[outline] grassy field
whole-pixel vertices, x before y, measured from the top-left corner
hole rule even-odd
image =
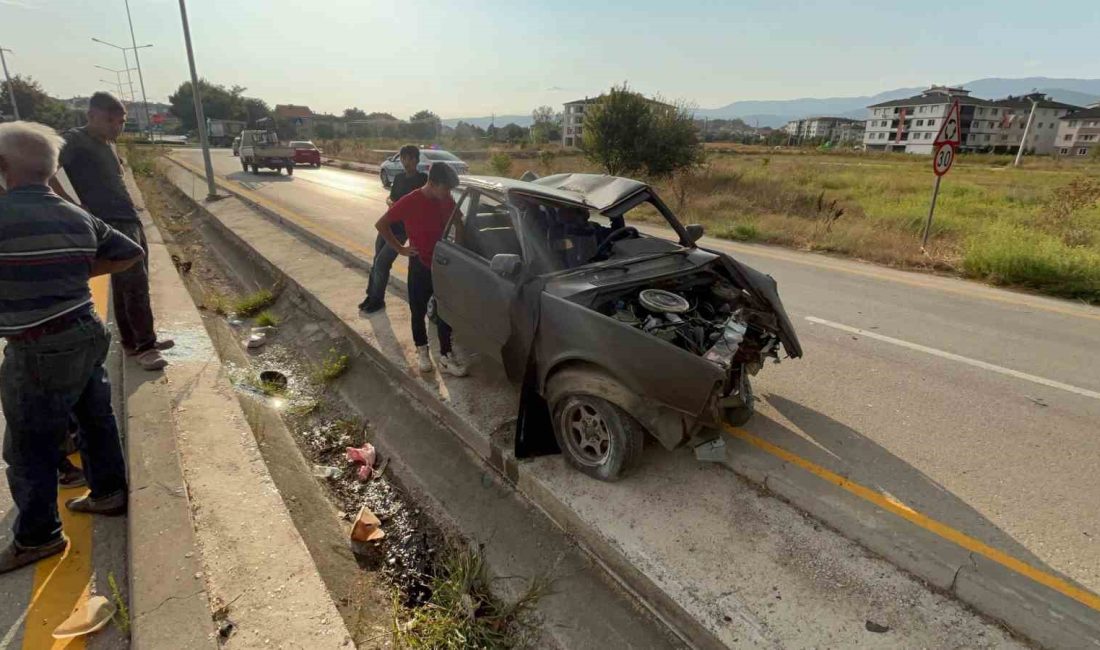
[[[1100,162],[1027,157],[1020,168],[1013,168],[1011,156],[961,156],[942,183],[927,254],[920,250],[920,237],[928,209],[933,182],[930,157],[901,154],[835,153],[741,147],[710,151],[705,167],[692,175],[656,182],[660,194],[685,222],[705,224],[708,234],[735,240],[775,243],[800,249],[834,253],[898,267],[942,271],[1004,285],[1024,287],[1059,296],[1100,303]],[[529,168],[541,174],[563,171],[598,171],[580,156],[557,156],[552,160],[515,160],[510,173],[516,177]],[[492,173],[488,161],[473,161],[472,173]]]

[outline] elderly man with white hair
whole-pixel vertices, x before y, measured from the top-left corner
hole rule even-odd
[[[126,269],[143,258],[139,245],[53,192],[47,185],[57,170],[62,138],[45,125],[26,122],[0,124],[0,179],[8,192],[0,197],[0,334],[7,340],[0,372],[0,400],[7,425],[2,448],[11,495],[18,509],[12,543],[0,552],[0,573],[11,571],[64,551],[67,546],[57,508],[57,470],[71,413],[82,427],[78,443],[90,490],[88,495],[70,500],[66,505],[73,512],[110,515],[124,514],[127,503],[125,465],[111,403],[110,384],[103,365],[111,337],[93,310],[88,278]]]

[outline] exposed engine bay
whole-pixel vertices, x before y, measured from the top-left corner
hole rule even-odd
[[[748,373],[754,375],[759,371],[766,356],[778,359],[779,340],[776,335],[777,323],[773,311],[758,308],[753,297],[714,271],[679,277],[599,297],[595,305],[597,311],[706,359],[725,369],[743,366]]]

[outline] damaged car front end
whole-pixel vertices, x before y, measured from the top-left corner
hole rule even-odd
[[[445,257],[461,254],[458,249],[476,250],[499,281],[495,287],[454,281],[462,273],[451,267],[434,271],[441,314],[461,333],[473,326],[489,331],[463,317],[456,292],[465,289],[508,302],[504,310],[480,309],[482,318],[507,313],[507,326],[498,329],[499,357],[512,379],[523,386],[516,440],[518,458],[557,447],[573,467],[602,480],[615,480],[637,462],[647,433],[668,449],[705,438],[725,423],[741,426],[753,415],[752,380],[767,360],[802,356],[801,347],[771,278],[726,255],[698,247],[699,226],[683,226],[647,185],[630,179],[569,173],[528,182],[499,179],[466,179],[455,220],[461,221],[462,232],[441,243]],[[504,228],[498,218],[482,228],[483,200],[466,201],[470,193],[491,197],[490,204],[503,207],[516,236],[503,253],[483,244]],[[677,236],[678,242],[646,235],[626,223],[627,214],[664,219]],[[491,354],[497,344],[487,340]]]

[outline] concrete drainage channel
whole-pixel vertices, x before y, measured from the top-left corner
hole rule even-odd
[[[183,219],[154,214],[181,273],[231,377],[269,470],[346,624],[360,647],[383,646],[378,637],[386,633],[363,623],[391,620],[390,599],[375,577],[381,572],[411,607],[428,597],[427,583],[446,549],[474,544],[492,577],[494,593],[505,603],[526,599],[533,588],[541,595],[518,629],[537,622],[537,647],[612,647],[657,648],[680,647],[686,644],[615,583],[573,541],[458,440],[429,410],[423,408],[359,345],[339,320],[202,212],[191,208]],[[251,350],[246,347],[252,322],[227,317],[233,308],[226,296],[257,295],[264,289],[273,290],[267,310],[278,324],[265,335],[265,344]],[[377,550],[354,558],[347,542],[348,523],[365,504],[380,517],[387,538]],[[346,447],[356,447],[370,440],[383,458],[380,477],[360,483],[344,457]],[[160,187],[179,202],[185,199],[165,184]]]

